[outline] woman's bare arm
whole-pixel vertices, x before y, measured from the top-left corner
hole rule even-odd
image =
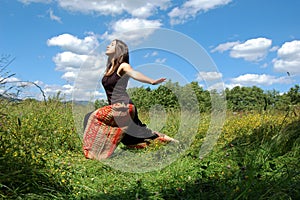
[[[122,63],[119,68],[118,70],[118,74],[122,75],[125,74],[129,75],[132,78],[136,80],[141,82],[150,84],[155,85],[163,82],[167,79],[166,78],[162,78],[158,79],[155,80],[148,77],[140,72],[137,71],[133,69],[130,65],[126,63]]]

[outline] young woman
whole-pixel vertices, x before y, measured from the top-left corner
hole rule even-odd
[[[139,72],[134,70],[129,63],[129,54],[127,45],[123,41],[115,39],[107,46],[106,53],[108,57],[105,74],[101,81],[106,93],[109,105],[98,109],[86,116],[83,143],[83,149],[86,157],[93,159],[101,159],[108,158],[112,154],[119,143],[121,142],[129,147],[145,147],[149,141],[156,140],[164,142],[168,142],[172,141],[177,142],[177,140],[160,133],[148,129],[139,119],[137,110],[126,91],[127,85],[130,78],[132,78],[138,81],[154,85],[159,84],[165,81],[165,78],[160,78],[155,80],[150,78]]]

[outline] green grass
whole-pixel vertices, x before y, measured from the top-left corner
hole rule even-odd
[[[1,101],[0,110],[0,189],[0,198],[5,199],[124,199],[156,199],[296,199],[300,199],[300,182],[299,145],[300,125],[299,110],[294,113],[251,113],[240,115],[228,114],[222,133],[214,149],[204,159],[199,159],[199,152],[209,126],[210,118],[202,115],[199,127],[193,127],[191,122],[189,131],[195,131],[191,144],[173,161],[161,169],[143,173],[133,173],[118,169],[112,164],[127,164],[119,156],[117,161],[107,164],[98,161],[85,159],[82,153],[81,141],[75,129],[71,105],[61,103],[54,99],[47,102],[26,101],[16,104]],[[178,112],[168,112],[166,125],[162,130],[167,134],[171,135],[178,132],[179,123]],[[154,144],[145,150],[125,150],[136,155],[144,155],[164,148],[164,146]],[[149,122],[149,115],[139,112],[144,122]],[[124,150],[122,145],[117,150]]]

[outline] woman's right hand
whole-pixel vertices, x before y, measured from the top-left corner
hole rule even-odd
[[[128,75],[132,78],[136,80],[141,82],[150,84],[155,85],[163,82],[167,79],[165,78],[161,78],[156,80],[152,80],[154,79],[148,77],[140,72],[134,70],[130,65],[131,64],[126,63],[122,63],[119,67],[117,73],[122,76],[123,74],[127,74]]]
[[[154,80],[152,83],[152,85],[156,85],[161,83],[165,81],[167,79],[165,78],[159,78],[161,79]]]
[[[154,131],[154,135],[155,133],[158,137],[154,139],[157,140],[158,140],[162,142],[170,142],[179,143],[179,141],[175,139],[164,134],[160,133],[156,131]]]

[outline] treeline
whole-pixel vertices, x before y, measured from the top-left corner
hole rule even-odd
[[[294,87],[290,88],[288,92],[282,94],[278,91],[274,90],[269,91],[265,91],[260,88],[255,86],[249,87],[243,87],[237,86],[231,89],[226,88],[221,94],[216,91],[211,91],[205,90],[196,82],[192,82],[181,87],[178,83],[169,81],[155,89],[150,89],[150,87],[141,87],[129,88],[128,92],[136,106],[140,109],[148,111],[152,106],[157,105],[163,106],[166,109],[178,108],[192,110],[197,108],[202,112],[209,112],[212,106],[211,101],[211,97],[216,94],[222,96],[227,105],[227,109],[235,112],[248,111],[252,110],[256,111],[269,110],[287,110],[292,105],[300,105],[300,89],[299,85],[295,85]],[[102,99],[95,102],[97,107],[103,106],[106,103]]]
[[[288,92],[282,94],[278,91],[272,90],[265,91],[260,88],[255,86],[251,87],[241,87],[237,86],[230,90],[228,89],[225,90],[228,108],[233,111],[238,111],[259,110],[257,111],[266,110],[288,110],[290,106],[300,105],[300,89],[299,85],[295,85],[294,87],[290,88]]]

